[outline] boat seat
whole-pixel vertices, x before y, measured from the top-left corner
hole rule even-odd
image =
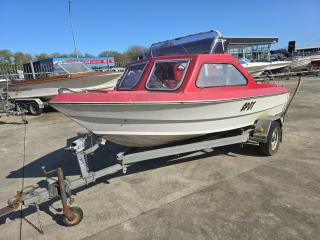
[[[180,81],[181,80],[183,76],[184,70],[183,68],[179,68],[178,64],[175,64],[173,67],[173,72],[174,78],[176,81]]]

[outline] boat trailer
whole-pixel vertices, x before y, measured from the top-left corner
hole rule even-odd
[[[47,171],[45,167],[41,167],[46,177],[47,187],[33,186],[28,186],[17,192],[15,196],[8,201],[8,205],[0,210],[0,217],[6,217],[12,212],[18,210],[20,206],[28,207],[35,206],[39,214],[39,205],[55,198],[60,198],[63,208],[63,223],[67,226],[74,226],[81,222],[83,215],[83,211],[78,207],[70,206],[74,201],[72,195],[72,191],[94,182],[98,179],[118,172],[126,173],[128,167],[136,163],[150,160],[158,158],[172,156],[207,149],[236,144],[244,144],[249,141],[260,142],[267,142],[268,133],[274,118],[258,120],[254,128],[240,130],[230,136],[226,135],[225,137],[219,138],[211,136],[201,140],[197,139],[192,141],[190,140],[186,143],[174,144],[152,148],[132,148],[127,151],[118,153],[117,156],[117,163],[113,165],[97,171],[90,171],[88,163],[88,157],[94,153],[100,146],[106,144],[106,140],[102,138],[98,138],[94,140],[92,134],[88,134],[72,142],[65,150],[70,152],[76,156],[78,165],[81,173],[80,177],[72,180],[64,176],[62,167],[53,170]],[[48,174],[56,172],[56,178],[48,177]]]
[[[7,116],[12,115],[21,116],[22,121],[23,123],[27,123],[26,117],[25,116],[27,112],[27,111],[21,104],[10,100],[8,96],[5,92],[0,92],[0,118],[3,116]]]
[[[0,90],[0,117],[3,116],[7,116],[12,115],[21,116],[22,120],[23,123],[27,123],[26,116],[26,114],[35,115],[40,115],[45,107],[45,103],[43,103],[40,99],[36,98],[16,99],[12,99],[9,94],[1,89]]]

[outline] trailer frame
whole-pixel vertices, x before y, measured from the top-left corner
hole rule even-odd
[[[97,179],[121,172],[125,174],[130,166],[140,162],[187,153],[195,152],[201,150],[236,144],[241,144],[241,147],[248,142],[265,142],[269,133],[270,125],[273,121],[282,121],[282,115],[258,120],[254,125],[245,129],[240,129],[224,132],[223,137],[218,137],[214,134],[180,142],[169,144],[151,148],[130,148],[126,151],[119,152],[116,157],[117,163],[108,167],[95,171],[90,170],[88,163],[88,158],[101,146],[106,145],[106,140],[102,138],[97,138],[93,139],[93,134],[89,133],[77,139],[64,149],[70,151],[76,158],[81,173],[78,178],[72,179],[64,176],[62,168],[53,169],[48,172],[43,165],[42,169],[46,177],[47,187],[33,186],[28,186],[18,192],[13,198],[8,201],[8,206],[4,208],[0,209],[0,217],[5,216],[16,210],[22,205],[26,207],[35,206],[39,214],[39,205],[55,198],[60,198],[63,208],[63,221],[66,226],[74,226],[81,222],[83,215],[82,209],[78,207],[70,207],[67,200],[68,197],[71,205],[74,201],[72,195],[72,191],[88,185],[95,182]],[[52,172],[57,173],[57,178],[47,177]],[[42,232],[42,228],[38,231]]]

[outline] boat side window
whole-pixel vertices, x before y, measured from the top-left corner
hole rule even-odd
[[[147,64],[147,62],[142,63],[134,64],[128,66],[117,88],[120,89],[131,89],[136,86],[142,75]]]
[[[167,61],[157,61],[154,65],[146,85],[147,89],[152,90],[159,90],[172,91],[178,89],[181,85],[184,79],[189,64],[189,60],[174,60],[170,61],[166,60]]]
[[[235,68],[232,64],[218,63],[206,63],[202,65],[202,66],[197,79],[196,85],[201,88],[213,87],[228,86],[233,86],[246,85],[247,81],[245,77],[243,76],[239,70]]]

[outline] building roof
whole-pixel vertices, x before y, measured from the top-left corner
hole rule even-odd
[[[316,46],[314,46],[306,47],[296,48],[296,51],[300,50],[299,51],[305,50],[316,49],[320,49],[320,45]]]
[[[221,37],[227,41],[229,46],[233,46],[233,47],[241,45],[249,45],[247,46],[254,45],[260,45],[273,44],[278,42],[278,37],[267,36],[265,37],[254,37],[246,36],[248,37],[229,36],[222,36],[224,37]]]

